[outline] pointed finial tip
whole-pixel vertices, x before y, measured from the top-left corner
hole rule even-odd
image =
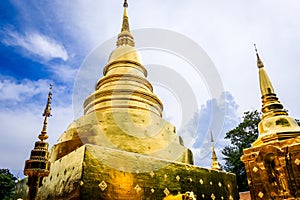
[[[124,2],[123,7],[126,8],[128,7],[128,3],[127,0],[124,0]]]
[[[257,58],[257,65],[259,68],[263,68],[264,66],[259,56],[256,44],[254,44],[256,54]]]
[[[214,143],[213,133],[212,130],[210,130],[211,142]]]
[[[258,53],[257,47],[256,44],[254,44],[255,52]]]

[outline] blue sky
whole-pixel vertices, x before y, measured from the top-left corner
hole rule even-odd
[[[210,129],[216,132],[216,146],[219,150],[224,143],[222,139],[226,131],[237,123],[244,111],[257,109],[261,106],[257,71],[253,43],[257,44],[262,58],[277,93],[281,101],[293,117],[300,118],[299,92],[297,88],[299,82],[300,22],[300,4],[297,0],[277,1],[266,0],[264,1],[256,0],[249,2],[231,0],[226,2],[193,0],[186,2],[175,3],[170,0],[141,1],[133,0],[128,3],[131,29],[142,29],[146,28],[167,29],[181,34],[194,41],[203,48],[213,62],[221,78],[225,93],[222,94],[226,101],[222,102],[212,98],[204,77],[200,84],[189,82],[196,96],[198,108],[196,112],[202,122],[194,122],[191,115],[189,125],[200,126],[198,136],[189,145],[194,151],[197,165],[207,165],[209,158],[208,151],[202,153],[209,145],[206,132]],[[73,107],[81,104],[74,101],[74,85],[85,60],[97,47],[119,34],[122,14],[122,1],[87,0],[61,1],[8,0],[0,2],[0,126],[2,140],[0,142],[0,167],[8,167],[21,176],[25,162],[42,127],[42,114],[46,101],[49,84],[54,83],[52,110],[53,115],[49,120],[49,141],[52,146],[74,118],[80,116],[79,109]],[[165,104],[165,117],[177,126],[178,130],[183,130],[187,127],[180,127],[180,106],[176,100],[176,94],[169,93],[155,84],[156,92]],[[171,65],[181,73],[180,69],[187,64],[167,56],[160,57],[155,53],[150,53],[142,52],[145,65],[156,64]],[[220,108],[226,108],[225,123],[221,120],[211,121],[211,115]],[[99,68],[93,73],[96,78],[102,76],[101,70],[107,61],[109,54],[106,54],[97,61]],[[95,78],[91,78],[87,91],[82,92],[83,99],[94,88]],[[156,80],[155,74],[149,74],[150,80]],[[106,52],[114,49],[113,44]],[[213,111],[211,107],[218,108]]]

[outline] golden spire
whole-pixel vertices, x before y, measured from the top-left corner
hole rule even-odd
[[[211,169],[215,170],[219,170],[221,171],[222,169],[218,161],[215,150],[214,146],[214,142],[212,130],[211,132],[210,130],[211,136],[212,149],[211,147],[212,151],[212,164]]]
[[[257,58],[257,66],[260,68],[264,67],[263,63],[260,58],[258,52],[256,45],[255,43],[254,45],[255,49]]]
[[[50,90],[48,94],[48,98],[46,106],[44,111],[43,116],[45,116],[43,126],[41,133],[38,137],[41,141],[46,140],[48,138],[47,131],[48,117],[52,116],[51,115],[51,105],[52,93],[52,89],[53,85],[51,83],[50,86]]]
[[[274,90],[271,82],[264,68],[263,62],[261,60],[257,50],[256,45],[255,46],[254,44],[257,58],[257,65],[259,69],[259,74],[260,88],[262,96],[270,94],[274,94]]]
[[[33,150],[31,152],[30,159],[25,161],[24,175],[28,176],[28,180],[27,184],[29,188],[27,199],[30,200],[34,200],[36,197],[38,189],[40,186],[42,182],[43,177],[45,177],[49,175],[50,169],[49,152],[48,150],[49,144],[45,141],[48,137],[46,129],[47,129],[47,125],[48,119],[51,115],[50,113],[51,109],[50,104],[51,104],[52,94],[52,84],[50,84],[50,90],[48,95],[48,99],[45,110],[44,111],[43,116],[45,116],[43,127],[41,133],[38,137],[40,141],[35,142],[35,146]]]
[[[259,70],[259,77],[260,87],[262,98],[263,105],[262,106],[262,113],[263,111],[262,119],[269,117],[280,115],[287,115],[287,111],[283,109],[283,105],[281,104],[276,96],[274,89],[267,73],[261,60],[257,50],[256,45],[255,44],[255,48],[257,59],[257,63]]]
[[[125,0],[123,5],[124,9],[123,20],[121,32],[126,31],[130,32],[128,31],[130,31],[129,24],[128,16],[127,11],[128,5],[127,0]]]
[[[127,12],[128,5],[127,0],[124,0],[124,4],[123,5],[124,9],[123,20],[122,25],[121,32],[118,36],[117,46],[128,45],[134,47],[135,43],[134,44],[134,39],[130,32],[129,21],[128,15]]]
[[[162,116],[163,105],[159,98],[153,93],[153,88],[150,82],[146,79],[147,75],[147,69],[142,64],[141,54],[134,48],[134,39],[130,32],[127,11],[128,4],[126,0],[124,2],[124,11],[123,22],[121,32],[118,36],[117,44],[117,48],[110,54],[108,62],[103,70],[104,77],[100,78],[97,83],[95,88],[95,92],[89,95],[84,102],[84,114],[86,115],[92,112],[105,111],[103,110],[109,111],[112,109],[116,109],[128,112],[128,110],[144,110]]]

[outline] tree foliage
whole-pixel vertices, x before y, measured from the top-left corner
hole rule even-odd
[[[258,135],[258,124],[260,121],[260,113],[256,110],[251,112],[249,111],[244,113],[243,120],[236,128],[227,132],[225,138],[230,140],[231,144],[227,146],[223,149],[222,154],[224,155],[225,163],[224,169],[229,172],[235,173],[237,178],[237,183],[240,191],[245,191],[249,190],[245,168],[243,162],[239,159],[243,154],[243,149],[251,147],[251,144],[257,139]]]
[[[14,192],[15,186],[16,182],[15,184],[16,177],[13,176],[8,169],[0,169],[0,199],[3,200],[7,200],[12,199],[13,194]]]
[[[299,119],[295,119],[296,123],[297,121],[298,126],[300,126],[300,120]]]

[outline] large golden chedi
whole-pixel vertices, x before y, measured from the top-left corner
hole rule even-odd
[[[104,76],[98,80],[94,92],[87,97],[84,103],[84,115],[72,123],[59,139],[58,143],[53,146],[50,159],[51,165],[49,176],[43,179],[42,184],[38,191],[37,198],[42,200],[49,199],[95,199],[112,200],[119,199],[126,200],[149,199],[156,200],[169,199],[195,196],[199,199],[238,199],[235,175],[216,170],[201,168],[193,165],[193,157],[191,151],[185,147],[174,126],[162,118],[163,104],[153,92],[152,86],[147,79],[147,71],[143,65],[138,51],[134,47],[134,39],[130,32],[127,11],[127,4],[125,0],[122,29],[117,41],[117,47],[111,54],[108,62],[103,71]],[[16,197],[21,197],[21,188],[16,193]]]
[[[130,32],[126,7],[125,6],[121,32],[118,37],[117,47],[111,54],[108,62],[103,71],[103,76],[96,84],[95,91],[87,97],[84,103],[84,116],[73,122],[62,136],[54,147],[51,160],[54,161],[64,156],[84,144],[90,144],[132,152],[169,160],[176,160],[184,163],[193,164],[192,154],[188,149],[183,146],[181,138],[176,133],[176,128],[171,124],[162,118],[163,104],[153,92],[152,86],[147,79],[147,70],[142,64],[141,58],[138,52],[134,47],[134,39]]]

